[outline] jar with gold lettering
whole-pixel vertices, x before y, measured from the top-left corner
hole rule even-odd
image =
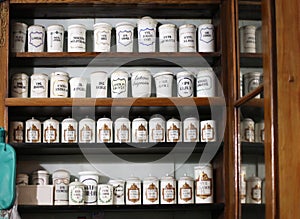
[[[28,143],[41,143],[41,137],[42,133],[41,128],[41,122],[33,117],[31,117],[33,118],[26,121],[25,130],[25,142]]]
[[[139,205],[142,203],[141,198],[142,198],[141,193],[142,195],[141,186],[141,180],[137,177],[131,177],[127,179],[126,184],[126,205]]]
[[[184,176],[180,177],[178,181],[178,192],[177,190],[178,198],[178,204],[193,204],[194,202],[194,180],[193,178],[188,176],[185,173]]]
[[[167,142],[181,142],[182,136],[181,120],[180,122],[178,119],[172,118],[167,121]]]
[[[143,181],[143,204],[148,205],[159,204],[159,181],[157,177],[153,176],[148,176],[150,177],[146,177]]]
[[[176,181],[174,177],[169,175],[167,175],[161,178],[160,197],[161,195],[161,204],[176,204],[177,200],[176,199]]]
[[[59,122],[51,117],[51,118],[45,121],[44,120],[43,127],[43,143],[59,143]]]
[[[213,172],[212,165],[208,163],[206,164],[199,164],[199,165],[194,167],[195,189],[195,203],[213,203]]]
[[[107,118],[99,118],[97,122],[97,142],[100,143],[109,143],[113,142],[113,123],[111,119]]]
[[[78,132],[77,134],[78,128],[78,123],[75,119],[71,118],[67,118],[63,120],[61,124],[62,125],[62,129],[61,133],[62,143],[77,143],[78,141],[78,136],[77,138]]]
[[[143,143],[148,142],[148,122],[143,118],[137,118],[132,121],[132,142],[139,143]]]

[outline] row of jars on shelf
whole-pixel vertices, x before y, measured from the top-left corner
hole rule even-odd
[[[122,205],[159,204],[178,204],[209,203],[213,203],[213,172],[212,165],[208,163],[206,164],[200,164],[194,167],[194,178],[185,175],[176,180],[172,175],[167,175],[159,178],[150,175],[142,180],[140,178],[132,176],[125,180],[119,179],[102,180],[103,176],[94,171],[83,171],[78,173],[80,179],[75,179],[75,181],[70,183],[70,173],[66,170],[60,169],[55,171],[52,176],[52,183],[54,186],[54,205],[114,205]],[[45,170],[39,170],[32,173],[31,180],[33,185],[49,185],[49,173]],[[27,174],[17,174],[17,184],[22,186],[24,191],[28,188],[29,178]]]
[[[265,125],[264,124],[264,120],[262,120],[256,123],[250,118],[246,118],[241,121],[241,141],[246,142],[256,142],[263,143],[264,141],[264,129]]]
[[[87,97],[87,88],[88,82],[86,78],[82,77],[74,77],[69,80],[69,74],[65,72],[52,72],[50,79],[50,86],[48,86],[49,82],[48,75],[35,73],[30,76],[30,82],[28,74],[22,73],[13,74],[11,81],[11,96],[16,97],[27,98],[30,89],[30,97],[35,98],[46,98],[49,96],[52,98],[64,98],[69,96],[73,98],[83,98]],[[125,71],[117,70],[111,73],[110,78],[110,89],[112,98],[128,98],[129,82],[130,80],[132,97],[150,97],[152,88],[152,78],[154,78],[157,97],[172,97],[173,91],[174,73],[169,71],[159,72],[153,75],[149,70],[141,69],[143,70],[136,70],[129,74]],[[198,71],[196,75],[192,72],[188,71],[181,71],[176,74],[177,90],[177,97],[194,97],[196,92],[197,97],[213,97],[217,95],[216,86],[216,77],[214,71],[209,68]],[[98,71],[90,74],[91,88],[91,98],[104,98],[108,97],[109,74],[104,71]],[[48,87],[50,87],[50,95],[48,93]]]
[[[94,142],[103,143],[125,143],[132,142],[136,143],[155,142],[199,142],[201,138],[201,142],[212,142],[216,141],[216,122],[213,120],[204,120],[200,122],[197,118],[193,117],[186,118],[182,123],[179,119],[172,118],[167,121],[161,115],[155,114],[149,119],[149,126],[146,119],[142,118],[135,118],[132,122],[127,118],[122,117],[115,120],[114,122],[108,118],[102,118],[98,119],[97,124],[92,118],[85,118],[80,120],[79,123],[73,118],[66,118],[61,123],[61,132],[60,130],[60,122],[52,118],[51,118],[43,122],[43,131],[41,128],[41,122],[38,120],[33,118],[26,121],[24,130],[24,125],[22,121],[12,121],[10,124],[10,142],[15,143],[20,143],[24,142],[24,133],[26,143],[56,143],[78,143],[96,143]]]
[[[137,43],[139,52],[156,52],[156,31],[158,28],[159,37],[158,38],[160,52],[185,52],[196,52],[198,43],[198,52],[215,52],[215,45],[214,26],[211,24],[201,24],[198,28],[198,41],[197,38],[197,27],[193,24],[185,24],[180,26],[177,31],[177,25],[170,23],[163,24],[158,27],[158,22],[150,17],[146,16],[137,21]],[[25,52],[26,36],[28,37],[27,41],[28,52],[44,52],[46,34],[47,32],[47,52],[63,52],[64,45],[64,26],[57,24],[48,26],[46,31],[44,26],[40,25],[33,25],[29,26],[25,23],[17,22],[12,25],[12,31],[11,52]],[[133,52],[134,44],[135,24],[128,22],[121,22],[116,25],[116,52]],[[94,52],[111,52],[112,36],[111,38],[112,26],[103,22],[94,24],[94,36],[93,38]],[[86,47],[87,37],[86,35],[87,27],[81,24],[68,25],[68,39],[67,52],[86,52]],[[177,41],[177,32],[179,36]]]

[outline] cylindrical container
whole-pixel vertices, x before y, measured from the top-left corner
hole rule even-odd
[[[121,22],[116,24],[116,40],[117,52],[133,52],[134,33],[134,25],[128,22]]]
[[[146,177],[143,181],[143,204],[146,205],[159,204],[159,192],[160,194],[159,187],[159,182],[158,178],[153,176],[148,176],[150,177]]]
[[[16,185],[28,185],[29,183],[29,178],[28,174],[17,174],[16,179]]]
[[[255,35],[256,27],[251,25],[248,25],[240,27],[239,31],[240,37],[240,52],[243,53],[255,53],[256,51],[256,46]]]
[[[37,170],[32,173],[32,185],[48,185],[49,183],[49,175],[48,171],[44,170]]]
[[[61,129],[61,142],[64,143],[77,143],[78,139],[77,135],[78,131],[78,123],[75,119],[71,118],[65,118],[61,123],[62,128]]]
[[[182,140],[182,132],[181,121],[177,120],[179,119],[172,118],[167,121],[166,129],[167,131],[166,136],[167,134],[167,142],[181,142]]]
[[[159,25],[158,31],[159,29],[159,51],[162,52],[177,52],[177,30],[176,25],[172,24],[164,24],[160,26]]]
[[[45,38],[45,30],[44,26],[38,25],[32,25],[28,27],[28,52],[44,52]]]
[[[255,142],[258,142],[263,143],[264,141],[264,120],[262,120],[257,123],[255,123]]]
[[[193,97],[194,95],[194,74],[190,72],[184,71],[176,74],[177,82],[177,96],[180,97]]]
[[[70,174],[68,171],[64,170],[57,170],[53,173],[52,178],[52,179],[54,187],[54,205],[68,205],[69,203],[69,188],[70,178]]]
[[[71,78],[69,82],[70,82],[70,87],[71,93],[70,91],[71,98],[84,98],[86,97],[87,81],[85,78],[79,77],[73,77],[75,78]]]
[[[252,176],[247,179],[247,203],[256,204],[261,204],[262,193],[262,189],[261,185],[262,181],[259,177]]]
[[[177,200],[176,195],[176,181],[174,177],[172,176],[167,175],[163,177],[162,177],[160,181],[160,190],[161,204],[176,204]]]
[[[50,83],[50,97],[53,98],[64,98],[68,97],[69,78],[69,77],[68,73],[64,72],[54,72],[51,74]]]
[[[59,122],[51,117],[51,118],[43,122],[43,143],[59,143],[59,132],[60,134],[59,127]]]
[[[190,118],[186,118],[183,123],[184,137],[184,142],[199,142],[199,120],[195,117],[188,117]]]
[[[151,72],[147,70],[138,70],[131,73],[131,81],[132,93],[132,97],[150,97],[151,95],[151,80],[152,82]]]
[[[211,69],[204,69],[206,70],[202,70],[197,73],[196,86],[197,93],[197,97],[215,97],[216,95],[216,84],[214,71]]]
[[[191,24],[184,24],[179,27],[179,52],[196,52],[196,29],[195,25]]]
[[[99,184],[98,187],[98,195],[97,193],[98,201],[98,205],[112,205],[113,203],[113,186],[110,184]]]
[[[261,26],[260,26],[256,28],[255,35],[256,51],[256,53],[262,53],[262,30]]]
[[[246,166],[241,166],[240,175],[240,199],[241,203],[246,203]]]
[[[28,143],[41,143],[41,137],[42,133],[41,129],[41,125],[40,121],[35,119],[32,116],[32,119],[27,120],[26,123],[25,128],[26,126],[25,138],[25,142]]]
[[[95,143],[95,121],[93,119],[89,118],[85,118],[79,121],[79,143]]]
[[[69,184],[69,205],[84,205],[85,195],[85,188],[84,184],[78,181],[78,179],[75,179],[75,181]]]
[[[11,39],[10,44],[10,48],[11,52],[25,52],[25,48],[27,32],[27,24],[19,22],[14,22],[12,25],[10,39]]]
[[[217,138],[216,124],[215,120],[205,120],[200,122],[201,136],[201,142],[215,142]]]
[[[113,141],[113,122],[108,118],[99,118],[97,122],[97,143],[112,143]]]
[[[110,24],[106,23],[97,23],[93,25],[94,29],[94,52],[110,52],[111,38],[111,31],[112,27]]]
[[[184,176],[179,178],[178,183],[178,192],[177,190],[178,198],[178,204],[193,204],[194,202],[194,180],[193,178],[188,176],[185,174]]]
[[[260,72],[249,72],[244,74],[243,75],[243,95],[245,95],[257,88],[262,82],[263,78],[263,74]],[[254,98],[259,98],[262,96],[259,94]]]
[[[17,73],[12,76],[11,83],[11,97],[26,98],[28,97],[28,93],[29,79],[28,75],[27,75],[24,73]]]
[[[68,52],[86,52],[86,27],[83,25],[79,24],[76,24],[68,26]]]
[[[124,180],[112,180],[112,179],[107,182],[113,186],[113,204],[116,205],[124,205],[125,203],[125,184]]]
[[[159,97],[172,97],[172,93],[173,81],[174,76],[172,72],[161,72],[157,73],[153,76],[155,80],[156,90],[156,96]]]
[[[24,125],[22,121],[14,121],[10,122],[10,127],[9,138],[9,142],[12,143],[23,143],[24,141]]]
[[[128,96],[128,73],[124,71],[119,70],[114,72],[111,75],[111,97],[114,98],[127,98]]]
[[[195,203],[213,203],[213,172],[212,165],[208,163],[206,164],[199,164],[199,165],[194,167],[195,189]]]
[[[47,27],[47,51],[50,52],[63,52],[64,38],[64,27],[61,25],[55,24]]]
[[[243,141],[250,142],[254,142],[255,138],[254,139],[255,133],[255,129],[254,131],[255,126],[254,121],[250,118],[245,118],[241,123],[241,140]]]
[[[166,124],[164,117],[158,114],[152,115],[149,121],[149,142],[165,142],[165,131],[166,133],[165,126],[165,122]]]
[[[213,24],[201,24],[198,28],[198,52],[213,52],[215,51],[214,34],[214,28]]]
[[[105,98],[107,97],[107,93],[108,77],[106,72],[102,71],[98,71],[90,74],[91,84],[91,97],[94,98]]]
[[[31,82],[30,97],[33,98],[47,98],[48,96],[48,75],[44,74],[41,74],[35,73],[31,75]]]
[[[142,193],[141,180],[137,177],[131,177],[127,179],[126,184],[126,205],[140,205],[142,202]]]
[[[97,185],[99,181],[99,175],[97,172],[89,171],[78,172],[79,176],[79,180],[84,184],[85,192],[85,196],[84,203],[87,205],[96,205],[97,203]]]
[[[119,118],[115,120],[114,125],[114,131],[115,137],[114,139],[115,143],[127,143],[131,141],[131,123],[129,119],[125,118]]]
[[[156,50],[156,29],[157,21],[151,18],[151,17],[145,16],[147,17],[143,17],[137,22],[138,30],[138,51],[141,52],[155,52]]]
[[[266,202],[265,197],[266,196],[265,192],[266,194],[265,185],[266,184],[265,179],[262,179],[262,193],[261,191],[262,195],[262,203],[265,203]]]
[[[132,142],[137,143],[143,143],[148,142],[148,125],[147,121],[143,118],[135,118],[132,122]]]

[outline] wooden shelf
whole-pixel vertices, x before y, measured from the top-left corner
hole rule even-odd
[[[262,54],[260,53],[240,53],[240,67],[257,68],[262,68],[263,64],[262,62],[263,62]]]
[[[238,1],[239,9],[239,19],[242,20],[260,20],[262,19],[261,8],[261,0],[240,0]]]
[[[56,53],[39,52],[35,53],[23,52],[25,53],[16,53],[11,55],[11,61],[10,63],[11,67],[17,66],[32,67],[32,66],[39,67],[55,67],[62,66],[66,67],[87,66],[120,66],[170,66],[180,67],[185,66],[191,66],[202,67],[214,66],[221,56],[219,52],[207,53],[165,53],[161,52],[151,53],[118,53],[114,52],[108,53],[88,52],[82,53],[78,52],[70,53],[66,52]]]
[[[252,100],[254,101],[250,102],[250,107],[252,103],[252,105],[254,105],[259,104],[257,103],[256,102],[254,98],[255,97],[259,94],[263,92],[263,88],[264,88],[263,84],[260,85],[254,90],[250,92],[236,101],[234,105],[236,107],[240,107],[246,104],[251,100]],[[262,104],[262,103],[258,103],[260,104]]]

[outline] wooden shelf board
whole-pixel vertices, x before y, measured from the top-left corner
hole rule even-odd
[[[259,94],[263,92],[263,88],[264,88],[263,84],[262,84],[260,85],[254,90],[250,92],[236,101],[234,105],[236,107],[240,107],[244,105],[251,100],[253,100],[252,103],[253,105],[255,102],[256,101],[252,99],[257,96]]]
[[[258,68],[262,68],[263,64],[262,62],[263,62],[262,54],[260,53],[240,53],[240,67],[247,67]]]

